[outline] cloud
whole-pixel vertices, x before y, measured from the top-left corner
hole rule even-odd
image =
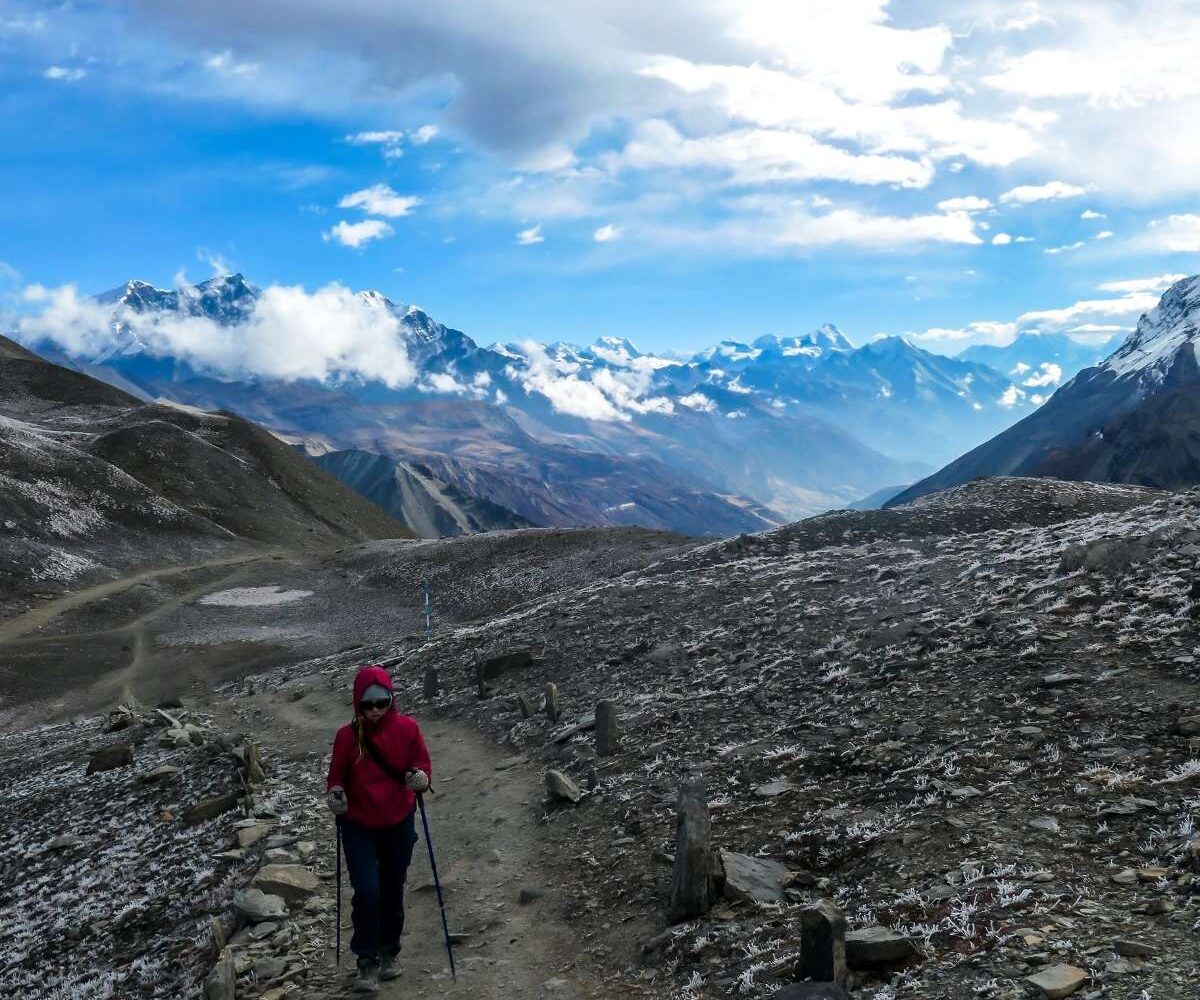
[[[1028,311],[1019,316],[1018,321],[1023,328],[1037,328],[1045,331],[1058,332],[1089,323],[1105,324],[1117,319],[1126,320],[1131,327],[1137,317],[1155,307],[1161,297],[1159,292],[1131,291],[1119,298],[1082,300],[1069,306],[1057,309]]]
[[[1165,274],[1154,277],[1105,282],[1098,285],[1097,289],[1101,291],[1129,294],[1162,294],[1172,285],[1188,276],[1184,274]]]
[[[992,245],[1007,245],[1012,243],[1013,239],[1011,235],[1007,233],[1002,232],[994,235],[991,241]]]
[[[18,337],[28,344],[50,342],[74,355],[96,357],[119,342],[123,331],[134,336],[151,356],[170,356],[189,362],[198,369],[229,377],[259,376],[290,381],[300,379],[335,380],[349,375],[379,380],[394,388],[411,384],[416,375],[397,316],[374,299],[361,296],[336,283],[309,293],[300,287],[272,286],[264,289],[243,322],[224,326],[207,317],[117,309],[80,296],[72,285],[51,289],[36,284],[25,291],[26,302],[39,310],[18,322]]]
[[[1107,219],[1107,215],[1095,211],[1091,209],[1087,209],[1082,212],[1079,219],[1086,220],[1092,220]]]
[[[902,217],[865,214],[853,209],[836,209],[818,216],[801,210],[778,220],[780,228],[774,237],[779,246],[810,247],[831,246],[841,244],[882,249],[910,247],[928,243],[951,243],[977,245],[983,242],[976,233],[973,218],[966,212]]]
[[[1007,204],[1029,204],[1049,200],[1058,200],[1076,197],[1086,194],[1088,189],[1060,181],[1053,181],[1040,185],[1029,185],[1019,186],[1004,193],[1000,196],[1001,202]]]
[[[1093,235],[1092,240],[1099,241],[1111,238],[1115,235],[1112,231],[1106,230]]]
[[[215,73],[231,77],[240,77],[251,76],[257,73],[259,69],[258,63],[239,62],[230,50],[226,50],[210,55],[203,60],[205,68]]]
[[[529,228],[520,231],[516,234],[515,241],[518,245],[526,246],[533,245],[544,242],[544,238],[541,234],[541,224],[537,224]]]
[[[401,196],[386,184],[380,183],[346,195],[338,203],[340,208],[357,208],[368,214],[383,216],[389,218],[396,218],[409,215],[413,208],[421,204],[422,198],[414,196]]]
[[[948,199],[937,202],[937,209],[944,212],[979,212],[992,208],[992,203],[987,199],[976,196],[967,196]]]
[[[1037,374],[1031,375],[1022,382],[1022,386],[1033,388],[1047,387],[1061,384],[1063,371],[1060,365],[1049,362],[1044,362],[1040,366]]]
[[[418,146],[422,146],[427,144],[438,135],[440,131],[437,125],[427,124],[418,128],[410,134],[410,139],[413,144]]]
[[[67,67],[52,65],[43,71],[42,75],[45,79],[59,82],[72,83],[82,80],[87,74],[86,70],[76,67]]]
[[[908,332],[904,336],[921,345],[936,348],[953,346],[957,349],[962,349],[975,344],[989,344],[999,346],[1004,346],[1012,342],[1018,332],[1018,325],[1014,322],[977,321],[958,328],[944,328],[934,327],[921,332]]]
[[[358,248],[371,241],[386,238],[394,235],[394,231],[390,225],[378,219],[368,219],[357,223],[341,221],[322,234],[323,240],[337,242],[347,247]]]
[[[615,224],[607,224],[596,229],[593,234],[593,238],[595,242],[603,243],[615,241],[621,236],[621,231]]]
[[[1179,214],[1151,221],[1145,233],[1133,241],[1136,247],[1144,250],[1193,253],[1200,252],[1200,214]]]
[[[1050,255],[1055,255],[1077,251],[1086,244],[1082,241],[1077,241],[1068,244],[1050,248],[1044,248],[1043,253]]]
[[[900,156],[880,155],[858,155],[821,142],[804,133],[769,129],[743,129],[690,138],[662,119],[643,123],[619,155],[610,156],[606,162],[612,170],[702,170],[715,172],[731,183],[755,185],[820,180],[836,180],[865,185],[891,184],[906,187],[925,187],[934,178],[931,164]]]

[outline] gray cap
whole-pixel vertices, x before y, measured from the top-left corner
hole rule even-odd
[[[393,694],[381,685],[376,683],[369,686],[364,692],[361,699],[363,701],[381,700],[385,698],[391,699]]]

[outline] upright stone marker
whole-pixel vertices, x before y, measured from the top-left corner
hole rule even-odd
[[[608,756],[617,752],[619,737],[616,708],[610,700],[602,700],[597,703],[595,717],[596,750],[598,756]]]
[[[423,684],[423,696],[425,700],[430,701],[437,698],[441,690],[440,682],[436,666],[430,665],[425,668]]]
[[[846,920],[844,915],[833,903],[822,899],[817,905],[806,908],[802,913],[801,976],[820,982],[829,982],[844,987],[847,977],[847,968],[845,950]]]
[[[686,778],[679,790],[674,864],[668,918],[673,923],[702,915],[710,909],[714,898],[711,862],[711,822],[708,808],[705,784],[702,775],[694,773]]]
[[[558,690],[556,684],[552,683],[546,683],[545,690],[545,713],[550,722],[555,723],[558,721],[561,713]]]
[[[517,705],[523,719],[527,719],[532,718],[535,713],[533,706],[528,698],[523,694],[518,694],[517,699]]]

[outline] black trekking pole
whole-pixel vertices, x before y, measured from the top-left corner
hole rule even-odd
[[[453,979],[456,981],[456,973],[452,946],[442,892],[435,859],[423,797],[422,793],[416,793],[416,797],[420,810],[438,902],[440,908],[447,952]]]
[[[341,816],[335,818],[336,832],[336,869],[335,882],[336,904],[336,930],[335,967],[340,973],[341,935],[341,849],[342,829]]]

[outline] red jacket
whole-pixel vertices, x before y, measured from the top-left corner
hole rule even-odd
[[[415,807],[415,793],[388,775],[367,752],[360,753],[357,733],[353,723],[340,727],[335,736],[326,790],[339,785],[345,789],[348,802],[347,819],[367,827],[376,829],[395,825],[406,819]],[[413,769],[419,769],[432,776],[428,751],[418,724],[413,718],[397,713],[394,703],[373,727],[360,716],[357,720],[379,755],[396,771],[403,775]],[[393,688],[391,678],[382,666],[366,666],[359,671],[354,682],[354,704],[357,717],[359,701],[370,684],[379,684],[391,692]]]

